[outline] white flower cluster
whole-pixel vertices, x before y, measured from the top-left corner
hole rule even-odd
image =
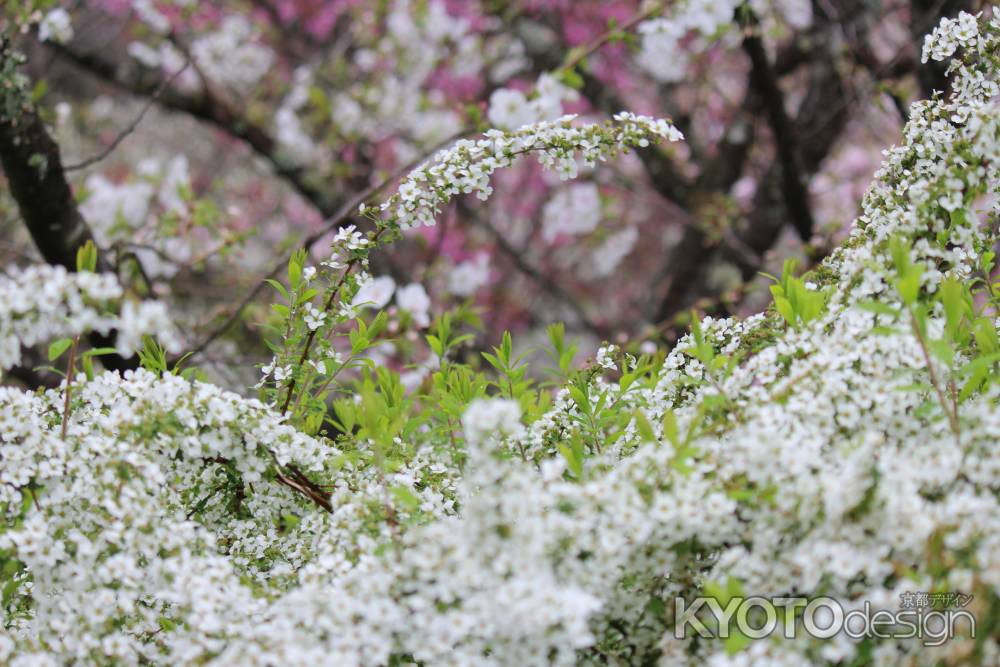
[[[209,33],[196,39],[191,46],[191,53],[197,64],[211,81],[225,86],[242,95],[250,93],[270,68],[274,60],[274,54],[269,48],[257,42],[258,36],[253,26],[245,16],[232,15],[224,18],[218,31]]]
[[[105,374],[79,388],[66,416],[61,392],[34,394],[0,388],[0,551],[4,581],[0,660],[14,664],[386,665],[410,662],[432,665],[639,664],[737,666],[999,664],[1000,644],[992,622],[1000,605],[1000,387],[991,373],[981,388],[960,398],[933,389],[996,340],[996,320],[984,318],[952,357],[929,352],[921,336],[940,337],[955,313],[936,299],[950,280],[971,281],[998,240],[995,205],[984,225],[972,208],[979,198],[1000,193],[1000,118],[993,60],[977,57],[1000,47],[1000,23],[989,23],[974,51],[957,65],[953,98],[915,104],[902,145],[889,150],[850,238],[808,280],[829,295],[824,311],[792,328],[772,312],[741,320],[704,320],[649,375],[611,383],[599,373],[561,389],[539,417],[516,400],[469,392],[458,430],[445,406],[429,405],[407,428],[384,418],[385,434],[356,423],[333,442],[299,433],[260,403],[171,376]],[[900,609],[902,592],[948,590],[969,594],[982,632],[929,647],[919,638],[769,638],[741,644],[673,635],[676,597],[693,598],[714,587],[768,597],[833,596],[847,608]],[[420,188],[486,187],[470,177],[424,167]],[[922,268],[908,289],[923,311],[925,327],[911,326],[899,263]],[[487,145],[470,143],[464,166],[498,155]],[[601,368],[616,366],[610,346],[599,357]],[[434,208],[443,200],[431,192],[419,206]],[[369,393],[356,403],[361,412],[374,402]]]
[[[355,225],[351,224],[340,228],[331,242],[331,256],[322,262],[323,266],[335,271],[346,268],[351,256],[355,251],[364,250],[372,245],[371,241],[363,232],[359,231]],[[364,214],[365,208],[363,204],[359,210],[359,215]],[[314,275],[314,272],[309,275]]]
[[[403,310],[409,313],[417,327],[426,328],[430,323],[431,300],[425,288],[419,283],[411,283],[397,288],[395,297],[397,305]]]
[[[642,41],[636,62],[657,81],[670,83],[682,80],[693,58],[704,51],[724,37],[732,36],[731,26],[736,26],[735,15],[742,2],[737,0],[718,0],[711,2],[696,0],[685,0],[677,3],[670,3],[666,15],[641,22],[637,29]],[[806,0],[751,0],[749,7],[768,23],[779,18],[794,28],[804,28],[812,22],[812,5]]]
[[[491,195],[490,176],[498,169],[512,166],[524,154],[537,152],[539,162],[546,168],[558,172],[563,179],[575,178],[579,168],[578,159],[591,166],[631,147],[643,147],[660,140],[678,141],[683,138],[680,131],[664,120],[623,112],[614,116],[612,124],[573,125],[574,116],[565,116],[555,121],[538,123],[512,132],[489,130],[481,140],[461,140],[410,173],[398,188],[398,193],[384,203],[381,208],[392,216],[389,221],[404,229],[421,225],[434,226],[437,213],[455,195],[475,192],[479,199],[484,200]]]
[[[958,48],[975,48],[979,34],[979,24],[978,17],[962,11],[956,19],[944,18],[931,34],[925,37],[922,53],[921,60],[925,64],[928,60],[943,61],[951,57]]]
[[[4,513],[0,549],[14,549],[31,577],[18,579],[17,597],[31,595],[30,628],[11,606],[4,613],[5,631],[21,637],[27,646],[43,647],[71,662],[134,663],[145,642],[178,623],[194,630],[183,638],[167,636],[152,652],[169,664],[187,664],[205,654],[218,652],[223,624],[260,608],[262,603],[241,583],[232,563],[256,563],[254,544],[272,520],[301,509],[302,499],[276,483],[274,470],[293,464],[305,471],[319,471],[339,452],[292,429],[259,403],[209,385],[191,384],[173,375],[159,378],[146,371],[128,372],[123,378],[109,372],[77,389],[65,436],[59,436],[63,399],[61,390],[35,395],[0,388],[0,507]],[[244,502],[264,525],[253,525],[228,511]],[[201,507],[200,524],[186,518],[194,506]],[[16,518],[34,503],[23,523]]]
[[[563,115],[563,102],[576,100],[578,96],[574,90],[564,85],[550,73],[543,73],[538,79],[533,92],[530,96],[518,90],[510,88],[499,88],[491,94],[487,117],[494,127],[504,130],[512,130],[544,121],[553,120]]]
[[[452,268],[448,275],[448,290],[453,294],[459,296],[472,296],[480,288],[489,282],[490,274],[490,261],[488,253],[479,253],[473,258],[459,263]]]
[[[137,164],[138,179],[117,183],[98,173],[90,175],[85,182],[85,198],[79,208],[92,231],[96,242],[102,248],[113,248],[120,244],[131,244],[128,250],[136,255],[148,277],[172,277],[178,270],[178,264],[188,260],[193,253],[190,239],[179,236],[164,236],[156,223],[161,213],[166,212],[181,215],[188,214],[188,205],[181,193],[190,189],[190,174],[188,160],[182,155],[163,161],[148,157]]]
[[[282,150],[285,158],[292,164],[301,165],[313,164],[320,159],[322,150],[319,144],[311,137],[303,126],[294,108],[286,105],[280,107],[274,115],[275,138]]]
[[[44,42],[49,41],[62,44],[69,42],[73,37],[74,33],[71,16],[63,7],[57,7],[47,12],[39,25],[38,34],[39,39]]]
[[[410,162],[463,127],[463,118],[440,91],[435,77],[482,78],[496,48],[492,44],[509,38],[503,34],[484,36],[484,30],[474,30],[467,14],[478,9],[452,6],[441,0],[394,0],[384,3],[384,25],[374,26],[374,17],[383,13],[363,14],[361,19],[346,22],[346,36],[355,47],[336,69],[344,75],[331,91],[327,85],[314,86],[317,62],[299,67],[295,72],[291,88],[274,119],[275,134],[289,162],[326,167],[330,152],[311,133],[314,127],[329,124],[329,130],[345,143],[394,137],[389,147],[398,165]],[[323,104],[313,104],[317,98],[325,98]]]
[[[470,443],[478,444],[491,438],[508,436],[517,434],[520,429],[521,410],[517,403],[509,399],[495,398],[493,399],[478,399],[471,402],[464,413],[462,422],[465,434]]]
[[[732,23],[736,7],[741,3],[735,0],[726,0],[719,2],[702,2],[692,1],[684,2],[667,17],[661,17],[642,22],[637,29],[641,37],[641,48],[636,61],[652,76],[662,82],[677,82],[685,76],[692,54],[704,49],[708,43],[707,39],[713,36],[721,27]],[[682,40],[693,31],[701,38],[701,49],[686,43],[682,46]]]
[[[418,283],[412,283],[397,287],[395,280],[389,275],[374,277],[366,275],[359,278],[359,288],[351,303],[352,307],[363,307],[379,310],[385,308],[394,297],[398,307],[408,312],[417,326],[421,328],[426,328],[430,322],[431,301],[424,287]]]
[[[124,297],[123,289],[114,275],[87,272],[71,273],[59,266],[36,265],[23,268],[9,268],[4,276],[0,276],[0,369],[10,368],[21,363],[22,349],[59,338],[76,336],[92,330],[105,334],[117,329],[116,347],[121,355],[130,356],[140,348],[143,335],[155,335],[170,351],[179,351],[179,341],[164,304],[156,301],[135,302]]]
[[[352,306],[363,306],[374,309],[380,310],[386,306],[392,298],[396,285],[395,281],[390,275],[376,277],[366,276],[359,278],[359,288],[352,302]]]
[[[587,273],[595,278],[601,278],[611,275],[623,260],[631,253],[639,239],[639,230],[634,226],[629,226],[608,236],[600,245],[593,250],[590,260],[584,267]]]
[[[562,235],[574,236],[589,233],[597,227],[601,220],[601,209],[600,194],[595,183],[581,183],[559,189],[545,205],[542,212],[543,238],[549,244]]]

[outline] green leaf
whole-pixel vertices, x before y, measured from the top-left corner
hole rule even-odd
[[[679,445],[679,431],[676,416],[673,410],[668,408],[664,413],[662,423],[664,435],[675,447]]]
[[[324,118],[330,116],[332,108],[330,100],[323,89],[314,85],[308,89],[308,97],[311,103],[319,112]]]
[[[138,353],[140,363],[145,369],[158,375],[167,371],[168,368],[165,349],[160,346],[152,337],[147,335],[143,337],[143,347]]]
[[[49,85],[46,79],[39,79],[32,89],[30,97],[32,102],[37,104],[47,93],[49,90]]]
[[[105,356],[118,353],[116,349],[111,347],[100,347],[98,348],[92,348],[87,350],[80,355],[82,359],[85,359],[96,356]]]
[[[437,336],[432,335],[428,335],[425,337],[429,346],[436,356],[440,358],[444,358],[444,350],[442,344],[440,340]]]
[[[546,330],[549,339],[553,347],[557,354],[561,354],[564,349],[565,343],[565,325],[560,322],[548,326]]]
[[[286,289],[279,281],[269,278],[264,281],[278,291],[286,301],[289,300],[289,295]]]
[[[963,307],[964,287],[960,282],[952,278],[949,278],[942,282],[939,288],[939,297],[945,311],[946,323],[946,329],[953,340],[957,337],[959,327],[961,320]]]
[[[1000,340],[993,324],[988,318],[982,317],[977,319],[973,327],[973,333],[976,343],[980,350],[987,354],[994,354],[1000,351]]]
[[[399,485],[391,488],[391,492],[397,503],[406,508],[409,512],[414,512],[418,510],[421,503],[420,498],[414,493],[412,489],[404,485]]]
[[[88,381],[93,380],[94,376],[94,369],[92,359],[90,356],[83,356],[81,359],[81,367],[86,376]]]
[[[76,259],[77,272],[92,272],[96,271],[97,263],[97,250],[92,240],[88,240],[77,250]]]
[[[498,371],[503,372],[505,369],[503,365],[498,357],[494,355],[487,352],[482,352],[481,355],[486,359],[488,363]]]
[[[784,297],[776,296],[774,301],[776,309],[786,322],[790,325],[795,325],[796,321],[796,316],[795,311],[790,301]]]
[[[586,391],[585,391],[578,386],[570,384],[567,388],[574,401],[581,410],[587,414],[591,413],[589,397]]]
[[[885,315],[893,317],[898,317],[900,313],[897,309],[891,307],[884,303],[876,301],[864,301],[857,304],[858,307],[862,309],[876,314]]]
[[[296,300],[296,304],[303,304],[309,301],[317,295],[319,294],[319,290],[313,288],[304,291]]]
[[[947,340],[940,339],[928,341],[928,347],[932,354],[948,367],[953,363],[955,352],[952,346]]]
[[[730,655],[737,653],[745,649],[753,640],[741,632],[738,627],[729,628],[729,636],[725,639],[724,644],[726,652]]]
[[[498,356],[505,366],[509,368],[511,364],[512,352],[512,338],[509,331],[504,331],[502,338],[501,346],[498,352]]]
[[[70,348],[73,342],[73,338],[62,338],[51,343],[48,348],[48,360],[51,362],[59,358],[66,350]]]
[[[655,442],[657,439],[654,433],[651,425],[646,417],[641,410],[636,410],[633,416],[635,420],[637,430],[641,438],[646,442]]]
[[[288,271],[289,284],[294,290],[300,286],[302,278],[302,270],[306,260],[306,253],[305,249],[300,249],[293,253],[289,260]]]
[[[581,90],[585,84],[583,77],[577,72],[575,68],[568,68],[566,69],[560,70],[559,77],[560,81],[566,86],[575,90]]]
[[[583,478],[585,456],[585,452],[582,441],[578,433],[574,432],[569,443],[560,443],[558,447],[560,452],[567,463],[568,468],[575,478],[579,480]]]

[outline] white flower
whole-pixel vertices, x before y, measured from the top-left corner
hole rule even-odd
[[[604,277],[610,275],[626,256],[631,252],[638,240],[639,234],[636,227],[629,227],[625,229],[611,234],[601,245],[594,249],[591,257],[592,261],[587,272],[596,277]]]
[[[372,308],[379,310],[385,307],[392,297],[396,286],[394,279],[387,275],[376,278],[372,278],[362,283],[351,303],[354,307]]]
[[[615,116],[615,123],[602,125],[594,124],[577,127],[573,125],[574,116],[569,115],[550,121],[537,122],[512,132],[491,130],[479,141],[463,139],[411,172],[400,185],[396,194],[382,203],[381,210],[389,211],[387,224],[393,223],[402,229],[435,224],[435,215],[458,193],[475,193],[480,200],[486,200],[493,191],[488,179],[496,169],[513,165],[524,153],[533,152],[544,169],[558,172],[563,179],[575,177],[578,171],[578,157],[588,166],[604,160],[630,146],[646,145],[660,139],[672,141],[681,139],[681,134],[666,121],[623,113]]]
[[[85,182],[87,196],[80,206],[80,212],[84,215],[91,227],[98,245],[106,246],[118,240],[131,236],[133,230],[146,224],[150,211],[150,207],[157,190],[149,183],[144,181],[115,184],[100,174],[92,174]]]
[[[140,20],[144,23],[156,34],[167,34],[170,29],[170,22],[168,18],[156,8],[153,0],[132,0],[131,6]]]
[[[921,59],[925,63],[929,60],[942,61],[951,57],[959,47],[974,48],[979,35],[979,29],[977,17],[963,11],[959,15],[957,19],[943,19],[933,32],[925,37]]]
[[[448,291],[458,296],[471,296],[489,281],[489,270],[490,266],[489,255],[484,252],[476,255],[473,259],[462,262],[453,267],[448,275]]]
[[[117,327],[116,348],[121,355],[126,357],[130,356],[142,347],[142,337],[155,332],[166,350],[173,353],[179,352],[181,348],[180,340],[170,319],[166,305],[162,302],[150,300],[141,301],[125,300],[122,305],[121,314]]]
[[[187,158],[181,154],[167,161],[162,170],[162,177],[157,194],[157,201],[168,211],[180,213],[186,210],[187,203],[181,193],[190,187],[190,172]]]
[[[134,41],[129,43],[127,49],[127,53],[145,67],[152,69],[161,67],[162,61],[161,52],[142,41]]]
[[[492,125],[499,128],[513,130],[538,121],[534,111],[530,106],[524,94],[516,90],[505,88],[499,88],[491,94],[487,116]]]
[[[575,236],[588,233],[596,228],[601,219],[601,211],[600,198],[597,186],[592,183],[581,183],[559,189],[543,208],[542,216],[543,226],[543,239],[549,244],[561,235]]]
[[[617,366],[613,356],[617,353],[618,349],[616,345],[606,345],[608,346],[603,346],[598,349],[595,360],[598,366],[610,370],[617,370]]]
[[[411,314],[416,325],[421,328],[427,327],[430,323],[429,312],[431,301],[424,287],[419,283],[411,283],[397,289],[395,297],[397,305]]]
[[[354,250],[366,248],[370,245],[370,241],[364,234],[357,230],[356,226],[352,224],[339,229],[332,242],[333,246],[341,246],[349,250]]]
[[[40,40],[44,42],[50,41],[62,44],[69,42],[73,38],[74,32],[70,15],[64,8],[56,7],[48,12],[39,24],[38,35]]]
[[[518,433],[521,427],[520,422],[521,411],[518,403],[509,399],[497,398],[477,399],[469,403],[462,418],[462,424],[466,437],[470,442],[479,444],[489,437],[511,435]]]
[[[305,322],[310,331],[314,331],[320,328],[323,324],[326,318],[326,313],[322,311],[311,303],[306,305],[304,319]]]
[[[296,164],[310,164],[318,159],[319,148],[315,141],[306,133],[294,109],[283,105],[275,112],[273,122],[275,130],[275,138],[280,147],[289,160]]]
[[[211,81],[224,85],[241,94],[248,94],[268,71],[274,59],[274,54],[270,49],[256,41],[256,30],[245,16],[229,15],[223,19],[218,31],[207,33],[195,39],[191,46],[191,53],[198,65]]]

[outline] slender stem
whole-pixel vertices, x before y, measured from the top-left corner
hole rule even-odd
[[[64,440],[67,436],[69,412],[70,411],[71,393],[72,385],[75,373],[75,366],[79,340],[79,335],[73,338],[68,363],[66,379],[66,385],[64,393],[64,409],[62,422],[61,435]]]
[[[324,314],[330,312],[345,282],[347,277],[358,263],[359,259],[355,258],[349,262],[340,278],[331,291],[323,309]],[[318,329],[313,329],[308,334],[304,346],[296,367],[301,367],[308,359]],[[286,415],[290,405],[296,384],[294,375],[289,383],[285,399],[283,403],[281,413]],[[379,237],[386,228],[382,227],[377,230],[371,240],[370,247],[374,247]]]
[[[330,386],[343,369],[347,368],[356,358],[354,354],[351,354],[320,386],[316,391],[316,394],[320,394]],[[301,394],[299,399],[301,401]]]
[[[65,172],[80,170],[92,166],[108,157],[119,145],[122,141],[134,132],[138,127],[150,109],[176,78],[188,68],[192,62],[188,61],[175,72],[163,80],[131,123],[123,129],[105,149],[94,155],[77,163],[69,164],[64,167]]]
[[[907,305],[907,309],[911,320],[911,327],[918,342],[924,358],[930,381],[942,408],[948,418],[949,425],[956,438],[959,439],[960,433],[960,426],[957,409],[957,405],[948,400],[947,396],[938,379],[927,344],[924,334],[919,326],[914,312],[911,306]]]
[[[598,36],[588,43],[570,51],[562,64],[555,71],[568,71],[574,68],[586,58],[598,50],[614,38],[629,31],[644,20],[660,12],[663,8],[661,3],[651,3],[647,9],[637,12],[624,23]]]
[[[357,194],[349,200],[330,218],[325,226],[305,239],[302,244],[308,251],[328,234],[334,230],[339,228],[354,215],[359,205],[367,201],[414,168],[443,146],[464,136],[468,133],[463,130],[434,146],[428,153],[424,154],[399,168],[385,179]],[[232,310],[226,320],[211,332],[189,352],[189,359],[200,354],[217,339],[226,333],[240,318],[246,308],[266,286],[266,279],[275,277],[287,264],[289,257],[285,256],[272,267],[267,273],[260,276]]]

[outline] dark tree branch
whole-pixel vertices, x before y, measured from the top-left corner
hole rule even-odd
[[[849,106],[842,103],[848,93],[836,63],[831,31],[834,18],[823,15],[809,44],[809,55],[802,67],[808,67],[807,93],[789,130],[791,136],[810,139],[798,145],[801,176],[814,175],[847,124]],[[654,321],[669,329],[676,315],[712,293],[703,280],[705,268],[710,265],[716,252],[722,253],[720,258],[739,266],[744,280],[752,279],[761,266],[748,266],[743,259],[747,253],[734,253],[724,245],[712,240],[695,226],[686,228],[681,240],[671,253],[665,265],[665,290],[654,315]],[[749,214],[731,230],[744,246],[763,258],[776,241],[791,214],[786,196],[787,185],[779,158],[761,179]],[[863,9],[856,0],[845,0],[845,21],[864,21]],[[744,106],[753,109],[768,101],[759,99]]]
[[[294,190],[310,203],[325,217],[333,215],[341,203],[331,189],[321,189],[311,184],[305,176],[304,170],[289,164],[281,158],[276,141],[265,128],[245,118],[226,101],[205,86],[200,94],[188,95],[168,86],[159,96],[158,101],[164,108],[184,113],[211,125],[248,145],[252,150],[270,163],[275,173],[291,185]],[[135,67],[120,67],[94,53],[78,53],[62,45],[50,45],[61,55],[74,64],[121,90],[133,95],[152,96],[162,87],[165,77],[159,73],[141,70]]]
[[[786,113],[784,96],[768,58],[763,42],[758,32],[759,26],[754,18],[751,32],[743,39],[743,47],[751,62],[751,86],[755,88],[763,101],[767,117],[774,139],[779,162],[785,202],[793,225],[802,240],[807,242],[813,234],[814,223],[807,191],[802,179],[806,176],[800,157],[794,129]]]
[[[554,280],[532,265],[524,258],[524,252],[512,246],[505,236],[482,217],[472,213],[472,220],[481,226],[490,236],[496,244],[497,248],[509,259],[516,269],[527,277],[551,297],[564,304],[572,310],[581,325],[599,338],[606,338],[609,334],[608,328],[593,320],[573,295]],[[459,205],[465,207],[464,203],[460,201]]]
[[[961,11],[973,12],[973,3],[969,0],[911,0],[911,23],[910,28],[917,50],[918,59],[925,35],[944,17],[954,17]],[[948,79],[946,75],[947,62],[930,61],[917,69],[917,78],[920,86],[922,97],[929,99],[934,91],[947,92],[948,86]]]
[[[75,269],[77,249],[93,238],[77,208],[73,194],[65,178],[58,146],[49,134],[26,93],[18,87],[13,78],[17,61],[4,37],[0,37],[0,106],[3,110],[0,119],[0,160],[12,194],[19,207],[22,219],[46,262]]]
[[[21,59],[13,52],[9,39],[0,34],[0,161],[11,192],[18,205],[22,219],[44,260],[49,264],[60,265],[75,272],[77,250],[93,237],[79,212],[71,189],[66,179],[58,146],[50,135],[23,87],[19,83],[16,69]],[[105,366],[117,370],[137,367],[135,360],[109,355],[101,358]],[[94,333],[91,338],[97,347],[113,345],[112,339]],[[98,257],[98,271],[110,271],[105,261]]]
[[[681,207],[685,207],[691,188],[691,182],[683,176],[667,154],[655,145],[648,148],[636,151],[650,177],[651,185],[665,198]],[[622,102],[613,88],[596,77],[586,67],[576,71],[584,83],[579,93],[595,107],[610,115],[625,110],[627,105]],[[560,58],[563,49],[554,49],[538,44],[537,40],[525,39],[530,56],[540,71],[556,71],[567,67],[568,62]],[[575,53],[593,52],[607,40],[595,40],[589,47]],[[674,118],[674,123],[688,136],[688,128],[683,126],[682,119]]]

